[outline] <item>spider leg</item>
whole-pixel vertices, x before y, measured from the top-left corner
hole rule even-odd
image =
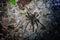
[[[42,29],[45,29],[45,26],[37,19],[38,22],[42,25]]]
[[[33,33],[34,31],[34,24],[32,20],[31,23],[31,24],[33,28]]]
[[[26,25],[24,30],[25,32],[28,25],[30,22],[31,21],[27,22],[27,23]]]
[[[36,25],[38,29],[38,24],[36,20]],[[36,31],[37,33],[37,30]]]

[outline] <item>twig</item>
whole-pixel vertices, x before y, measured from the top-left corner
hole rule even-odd
[[[8,32],[9,32],[8,28],[6,26],[5,27],[1,21],[0,22],[0,23],[4,29]]]

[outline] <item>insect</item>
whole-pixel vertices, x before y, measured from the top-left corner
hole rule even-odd
[[[36,32],[38,30],[34,30],[34,25],[36,22],[37,29],[39,27],[38,24],[38,22],[41,26],[42,24],[42,29],[45,29],[45,27],[39,20],[38,18],[37,20],[37,16],[40,16],[38,15],[40,14],[36,15],[37,13],[35,11],[35,14],[32,14],[30,11],[26,13],[28,14],[26,15],[27,19],[26,20],[28,21],[26,27],[26,29],[30,22],[33,28],[33,32]]]

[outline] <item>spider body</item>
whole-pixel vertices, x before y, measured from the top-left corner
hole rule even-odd
[[[27,21],[29,21],[27,25],[28,25],[30,22],[33,28],[33,32],[37,31],[38,30],[34,30],[34,24],[36,23],[37,28],[39,28],[38,24],[39,22],[42,26],[42,28],[46,28],[45,27],[39,20],[38,18],[37,20],[37,16],[40,16],[35,14],[30,13],[26,13],[29,15],[26,15],[27,19]],[[27,26],[26,25],[26,27],[27,27]]]

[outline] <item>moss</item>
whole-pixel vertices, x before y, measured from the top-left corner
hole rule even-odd
[[[16,5],[16,4],[15,0],[10,0],[10,2],[12,5]]]

